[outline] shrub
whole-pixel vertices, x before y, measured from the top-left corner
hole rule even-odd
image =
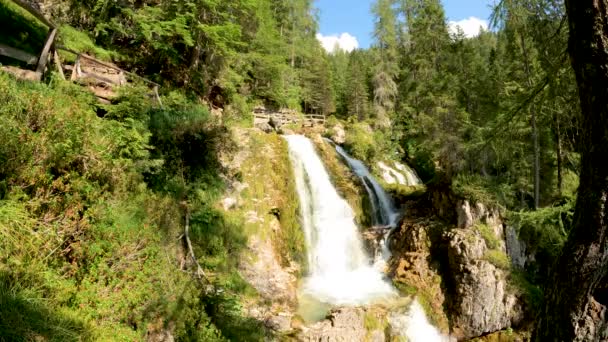
[[[479,223],[481,224],[477,224],[474,228],[475,229],[480,233],[482,237],[485,241],[486,245],[489,249],[496,249],[500,247],[500,242],[498,238],[496,236],[494,232],[488,225]]]
[[[497,267],[504,270],[510,270],[511,266],[511,263],[509,257],[503,252],[499,250],[489,250],[484,254],[485,259]]]
[[[362,161],[368,162],[372,161],[378,151],[377,150],[377,146],[375,141],[373,132],[370,126],[364,123],[357,123],[347,127],[345,147],[349,150],[353,157]]]

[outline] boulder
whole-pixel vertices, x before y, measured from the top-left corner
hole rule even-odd
[[[341,145],[345,143],[346,141],[346,135],[345,130],[342,124],[337,124],[331,128],[331,135],[330,137],[336,144]]]
[[[291,325],[293,314],[291,313],[280,313],[276,315],[269,318],[265,321],[265,325],[269,328],[273,330],[278,332],[283,333],[289,332],[293,330]]]
[[[498,268],[484,258],[487,248],[484,240],[475,230],[455,229],[446,233],[444,237],[446,241],[449,271],[447,275],[450,279],[448,313],[451,317],[453,333],[458,339],[468,339],[505,329],[520,324],[523,319],[523,310],[520,299],[516,294],[510,292],[507,282],[508,273]]]
[[[230,210],[236,207],[237,203],[237,201],[235,198],[231,197],[226,197],[221,201],[223,209],[226,211]]]
[[[246,281],[257,290],[261,297],[269,301],[276,303],[283,303],[289,306],[296,303],[296,295],[297,279],[294,274],[296,269],[290,269],[283,267],[280,263],[280,259],[275,250],[270,240],[257,235],[254,235],[250,237],[247,247],[249,252],[239,260],[239,272]],[[280,223],[274,217],[270,224],[273,230],[280,229]]]
[[[282,126],[282,122],[278,119],[275,117],[271,117],[268,123],[275,131],[279,131],[280,130]]]
[[[264,122],[263,122],[256,124],[256,128],[257,128],[266,133],[271,133],[275,131],[273,127],[268,123]]]

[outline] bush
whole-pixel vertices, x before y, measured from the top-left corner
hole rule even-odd
[[[480,233],[482,237],[485,241],[486,245],[489,249],[496,249],[500,247],[500,242],[498,238],[496,236],[494,232],[488,225],[479,223],[481,224],[477,224],[474,228],[475,229]]]
[[[120,55],[116,52],[107,50],[97,46],[91,37],[85,33],[68,25],[62,25],[59,30],[58,42],[67,48],[74,51],[90,55],[104,61],[110,62],[114,59],[120,59]],[[71,63],[75,62],[76,56],[71,53],[60,51],[60,53],[64,60]]]
[[[374,134],[370,126],[364,123],[357,123],[347,126],[345,147],[349,150],[353,157],[360,160],[368,163],[373,160],[377,153],[377,145],[374,139]]]
[[[510,270],[511,268],[511,262],[508,256],[503,252],[499,250],[489,250],[484,254],[485,259],[497,267],[504,270]]]

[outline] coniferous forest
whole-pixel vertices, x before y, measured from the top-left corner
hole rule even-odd
[[[413,282],[398,290],[418,297],[431,321],[442,333],[463,340],[493,341],[492,334],[500,341],[608,341],[608,119],[608,0],[500,0],[493,5],[490,27],[472,38],[449,26],[441,0],[373,0],[369,9],[375,26],[371,48],[327,52],[316,38],[320,16],[313,0],[40,0],[27,2],[58,24],[58,59],[67,65],[75,63],[74,50],[112,64],[158,85],[159,101],[152,101],[148,85],[135,81],[119,90],[111,100],[101,103],[86,87],[65,80],[51,63],[39,82],[24,81],[0,70],[0,341],[259,341],[308,340],[297,335],[308,323],[297,309],[287,333],[259,312],[297,306],[301,298],[267,299],[244,259],[265,262],[290,271],[296,282],[307,275],[306,239],[287,144],[277,133],[264,134],[255,123],[254,110],[324,115],[324,126],[310,129],[296,124],[283,125],[279,133],[329,137],[382,178],[378,162],[396,162],[411,166],[424,185],[416,188],[381,183],[404,210],[404,228],[411,214],[426,218],[430,267],[447,299],[443,300]],[[521,266],[514,262],[508,239],[479,222],[470,226],[491,253],[484,259],[500,270],[522,306],[523,320],[471,335],[461,334],[449,289],[459,276],[448,276],[444,237],[461,219],[440,209],[464,201],[494,209],[524,247]],[[11,0],[0,0],[0,48],[11,46],[36,55],[49,35],[44,24]],[[320,139],[313,139],[338,192],[352,205],[358,227],[371,227],[364,188]],[[361,320],[368,331],[389,329],[369,310]],[[0,54],[0,66],[30,67]]]

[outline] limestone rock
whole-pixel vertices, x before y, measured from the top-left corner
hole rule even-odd
[[[263,298],[275,302],[282,302],[287,304],[296,303],[296,277],[287,269],[282,267],[279,262],[280,258],[276,254],[270,240],[255,235],[250,237],[248,247],[250,253],[239,262],[239,270],[244,279],[256,289]]]
[[[377,341],[385,341],[383,332],[378,330],[370,332],[366,329],[365,322],[365,310],[361,308],[339,308],[332,311],[325,320],[322,321],[305,328],[298,336],[298,341],[313,342],[332,342]],[[374,339],[367,339],[372,336]]]
[[[458,228],[470,228],[479,224],[485,224],[490,228],[499,244],[499,249],[504,252],[506,250],[504,241],[505,239],[504,225],[499,211],[496,209],[486,207],[483,203],[478,202],[473,205],[472,206],[468,200],[459,200],[456,207],[457,219],[457,224]]]
[[[526,249],[526,244],[522,241],[521,241],[517,235],[517,233],[513,227],[507,226],[505,233],[506,250],[510,258],[513,265],[521,269],[525,267],[527,262]]]
[[[336,144],[341,145],[345,143],[346,141],[346,135],[344,127],[340,124],[338,124],[331,128],[331,135],[330,137]]]
[[[520,300],[516,295],[509,292],[507,284],[507,273],[483,259],[485,253],[487,249],[483,238],[473,230],[455,229],[446,234],[450,282],[452,284],[450,300],[449,304],[453,333],[458,338],[467,339],[502,330],[520,323],[523,318],[523,311]]]
[[[279,314],[271,317],[266,320],[266,326],[271,329],[278,332],[284,333],[289,332],[293,330],[291,325],[293,314],[289,313],[279,313]]]
[[[257,123],[255,127],[266,133],[270,133],[274,132],[274,128],[268,123],[265,122],[261,123]]]
[[[278,131],[281,129],[282,123],[280,120],[275,117],[271,117],[268,124],[275,130]]]
[[[226,211],[233,209],[237,205],[237,201],[235,198],[231,197],[226,197],[221,201],[223,209]]]
[[[432,264],[431,248],[434,244],[430,237],[430,231],[442,230],[441,223],[426,219],[422,219],[415,221],[404,221],[400,229],[392,234],[390,247],[394,255],[389,266],[389,273],[395,282],[415,287],[418,291],[425,294],[436,321],[436,327],[444,333],[448,333],[449,325],[444,309],[445,296],[441,287],[441,279],[437,269]]]

